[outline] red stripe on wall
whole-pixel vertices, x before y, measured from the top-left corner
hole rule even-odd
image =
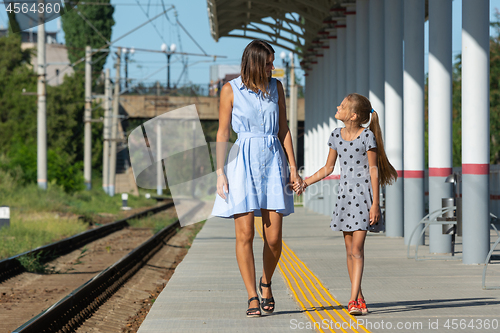
[[[405,170],[404,170],[404,178],[424,178],[424,171]]]
[[[462,174],[482,175],[488,175],[489,173],[489,164],[462,164]]]
[[[429,177],[446,177],[453,173],[452,168],[429,168]]]
[[[398,178],[403,178],[404,176],[404,172],[400,170],[397,170]]]

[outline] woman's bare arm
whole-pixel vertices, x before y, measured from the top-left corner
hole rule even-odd
[[[323,179],[329,175],[333,172],[337,157],[337,151],[329,148],[329,153],[325,165],[310,177],[305,180],[304,180],[306,187]]]
[[[288,160],[290,171],[293,175],[298,175],[297,167],[293,149],[293,145],[290,131],[287,123],[286,112],[286,104],[284,91],[281,82],[277,80],[277,85],[279,100],[278,99],[279,111],[279,128],[278,137],[281,143]]]
[[[230,135],[230,127],[233,104],[233,92],[230,83],[226,83],[221,89],[219,111],[219,125],[216,138],[216,156],[217,168],[216,172],[217,176],[217,191],[220,196],[225,199],[224,191],[227,194],[229,191],[226,177],[224,173],[224,168],[227,145]]]

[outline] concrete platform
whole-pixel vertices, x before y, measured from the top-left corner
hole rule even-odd
[[[355,318],[347,316],[342,308],[326,297],[309,297],[310,303],[296,301],[302,297],[297,290],[314,289],[321,291],[321,287],[345,307],[350,295],[350,285],[345,262],[345,249],[341,232],[332,232],[329,228],[329,218],[298,207],[295,212],[284,220],[283,237],[287,250],[273,279],[273,292],[277,304],[275,313],[257,318],[246,318],[246,293],[238,268],[234,251],[234,221],[217,218],[210,218],[198,235],[188,253],[155,303],[138,333],[177,332],[245,332],[251,331],[274,332],[319,331],[324,332],[439,332],[443,331],[464,332],[498,332],[500,328],[500,290],[483,290],[480,284],[484,265],[464,265],[458,260],[437,260],[417,261],[406,258],[406,247],[402,238],[388,238],[381,234],[369,234],[365,247],[365,269],[362,287],[371,314]],[[488,268],[487,285],[500,285],[500,264],[490,264]],[[256,232],[254,249],[258,278],[262,267],[262,240]],[[341,321],[335,326],[331,320],[333,311],[337,313],[351,326],[340,329]],[[294,271],[317,278],[316,287],[308,282],[306,278],[294,278]],[[425,246],[419,249],[419,256],[429,249]],[[496,239],[496,234],[492,233],[492,244]],[[457,245],[459,251],[461,239],[457,238]],[[326,319],[316,321],[316,315]],[[287,261],[290,268],[285,275]],[[293,279],[300,289],[293,286]]]

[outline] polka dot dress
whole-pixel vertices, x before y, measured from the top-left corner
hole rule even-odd
[[[351,141],[344,140],[341,135],[341,128],[336,128],[331,134],[328,141],[328,146],[332,149],[336,150],[338,155],[337,160],[341,168],[340,182],[337,195],[337,202],[334,209],[330,227],[335,231],[349,231],[366,230],[378,232],[385,230],[385,223],[382,219],[374,225],[370,226],[369,217],[369,213],[373,202],[372,197],[372,188],[368,162],[367,151],[377,147],[376,141],[373,132],[368,129],[364,129],[359,136]]]

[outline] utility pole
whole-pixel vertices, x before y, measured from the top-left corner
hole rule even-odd
[[[161,122],[158,118],[157,120],[157,158],[156,156],[157,162],[157,195],[162,195],[163,193],[163,179],[162,156],[162,139]]]
[[[37,51],[37,72],[38,76],[37,83],[38,107],[37,114],[37,182],[40,189],[47,190],[47,140],[46,117],[46,63],[44,17],[44,12],[40,11],[38,17]],[[38,0],[38,3],[44,6],[44,0]]]
[[[157,195],[163,195],[163,170],[161,161],[162,151],[162,145],[161,136],[162,138],[161,129],[161,122],[158,118],[157,121],[157,155]],[[160,83],[158,80],[156,83],[157,93],[158,98],[160,95]]]
[[[292,137],[293,149],[296,161],[297,163],[297,152],[298,130],[298,125],[297,102],[297,87],[295,83],[294,64],[294,60],[293,53],[291,53],[290,66],[290,80],[289,78],[290,83],[289,88],[290,86],[290,96],[289,94],[290,102],[290,120],[289,118],[291,137]]]
[[[91,131],[91,123],[92,89],[92,62],[92,55],[91,46],[87,45],[85,49],[85,102],[84,125],[84,178],[86,189],[89,190],[91,189],[91,156],[92,152],[91,139],[92,132]]]
[[[111,149],[110,153],[109,174],[109,195],[114,197],[115,191],[115,179],[116,173],[117,151],[117,138],[118,116],[119,107],[120,85],[120,77],[121,55],[121,48],[118,48],[116,53],[117,57],[115,65],[116,72],[113,105],[112,123],[111,136]]]
[[[103,188],[105,193],[109,194],[109,167],[110,147],[110,143],[111,121],[111,117],[112,107],[110,73],[109,67],[105,72],[105,104],[104,123],[103,138],[104,136],[103,159]]]

